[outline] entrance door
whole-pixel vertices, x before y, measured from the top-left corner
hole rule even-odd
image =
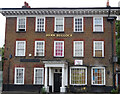
[[[62,77],[62,73],[54,73],[54,92],[60,92],[61,83]]]

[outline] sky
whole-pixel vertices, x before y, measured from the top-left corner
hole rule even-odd
[[[0,8],[21,8],[24,4],[25,1],[28,2],[31,7],[31,8],[35,8],[48,7],[106,7],[106,4],[107,0],[1,0],[0,3]],[[5,17],[0,14],[0,47],[3,47],[5,40]],[[118,3],[120,0],[109,0],[110,3],[109,3],[111,7],[118,7]]]

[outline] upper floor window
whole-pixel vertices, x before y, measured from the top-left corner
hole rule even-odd
[[[83,45],[84,41],[74,41],[73,54],[74,57],[83,57],[84,56],[83,52],[84,54],[84,43]]]
[[[70,84],[73,85],[86,85],[87,83],[87,67],[70,67]]]
[[[45,46],[45,41],[35,41],[35,56],[44,56]]]
[[[54,56],[57,57],[64,57],[64,41],[54,41]]]
[[[94,50],[92,51],[94,51],[93,54],[94,57],[104,57],[104,41],[94,41],[93,44],[94,49],[93,47]]]
[[[16,56],[25,56],[26,45],[26,41],[16,41]]]
[[[34,68],[34,84],[38,84],[42,85],[43,84],[44,76],[44,68]]]
[[[36,21],[36,32],[45,32],[45,18],[39,18],[41,17],[38,18],[37,16]]]
[[[20,32],[25,32],[26,30],[26,18],[24,17],[18,17],[17,20],[17,31]]]
[[[15,77],[14,83],[17,84],[24,84],[24,70],[26,70],[22,67],[16,67],[15,70],[15,74],[14,79]]]
[[[64,18],[55,18],[55,32],[64,32]]]
[[[103,17],[94,17],[93,20],[93,32],[103,32]]]
[[[105,85],[105,68],[103,67],[92,67],[91,71],[92,73],[92,85]]]
[[[74,32],[83,32],[83,18],[77,17],[79,18],[74,18]]]

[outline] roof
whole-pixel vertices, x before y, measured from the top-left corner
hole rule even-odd
[[[77,7],[76,8],[70,7],[60,7],[62,8],[56,7],[51,8],[53,7],[49,8],[1,8],[0,10],[0,14],[1,12],[4,16],[17,15],[108,15],[108,14],[110,10],[110,14],[114,15],[118,15],[118,14],[120,7],[87,7],[83,8]]]

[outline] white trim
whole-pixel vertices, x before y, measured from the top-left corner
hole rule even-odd
[[[85,32],[83,31],[84,25],[83,17],[74,17],[74,32],[76,32],[75,29],[75,19],[82,19],[82,31],[77,31],[80,32]]]
[[[34,68],[34,82],[33,84],[36,85],[43,85],[44,83],[43,84],[44,80],[44,68]],[[39,83],[35,83],[36,72],[35,74],[35,71],[38,69],[42,70],[42,83],[40,84]]]
[[[104,32],[103,27],[103,17],[93,17],[93,32]],[[95,28],[95,18],[101,18],[102,22],[102,31],[96,31]]]
[[[70,67],[70,85],[87,85],[87,67],[77,66],[78,67],[74,66],[72,67]],[[85,84],[71,84],[71,69],[74,68],[85,69],[86,73],[85,78]]]
[[[56,15],[54,23],[54,31],[61,32],[61,31],[57,31],[56,28],[56,19],[63,19],[63,30],[62,31],[64,31],[64,17],[57,17]]]
[[[43,56],[45,56],[45,41],[35,41],[35,51],[34,55],[37,56],[36,54],[37,50],[36,52],[37,42],[43,42],[43,46],[42,44],[43,48]]]
[[[84,57],[84,41],[73,41],[73,56],[76,57]],[[75,42],[81,42],[82,44],[82,55],[80,56],[81,55],[77,56],[75,54]]]
[[[24,76],[25,68],[23,67],[15,67],[15,71],[14,78],[14,84],[15,84],[19,85],[24,84]],[[16,70],[18,69],[23,69],[23,83],[17,83],[16,80],[16,72],[17,74]]]
[[[36,17],[35,29],[36,32],[41,32],[41,31],[37,31],[37,22],[38,20],[36,19],[44,19],[44,30],[43,31],[45,31],[45,23],[46,25],[45,21],[45,17],[41,16],[36,16],[35,19]]]
[[[54,41],[54,57],[64,57],[64,41]],[[62,56],[56,56],[56,50],[55,52],[56,48],[56,42],[62,42],[63,44],[63,51]]]
[[[25,56],[26,48],[26,41],[16,41],[16,51],[15,49],[16,53],[15,56]],[[18,54],[17,50],[18,46],[18,42],[24,42],[24,54],[22,55],[16,55]]]
[[[104,41],[93,41],[93,57],[97,57],[95,55],[95,43],[98,42],[102,42],[102,57],[104,57]]]
[[[15,31],[19,32],[17,31],[21,32],[18,30],[19,20],[20,19],[25,19],[25,32],[26,30],[26,16],[17,16],[17,29],[16,27],[17,30]]]
[[[91,70],[91,84],[94,85],[105,85],[106,84],[105,77],[105,67],[92,67]],[[104,83],[102,84],[93,84],[93,69],[104,69]]]

